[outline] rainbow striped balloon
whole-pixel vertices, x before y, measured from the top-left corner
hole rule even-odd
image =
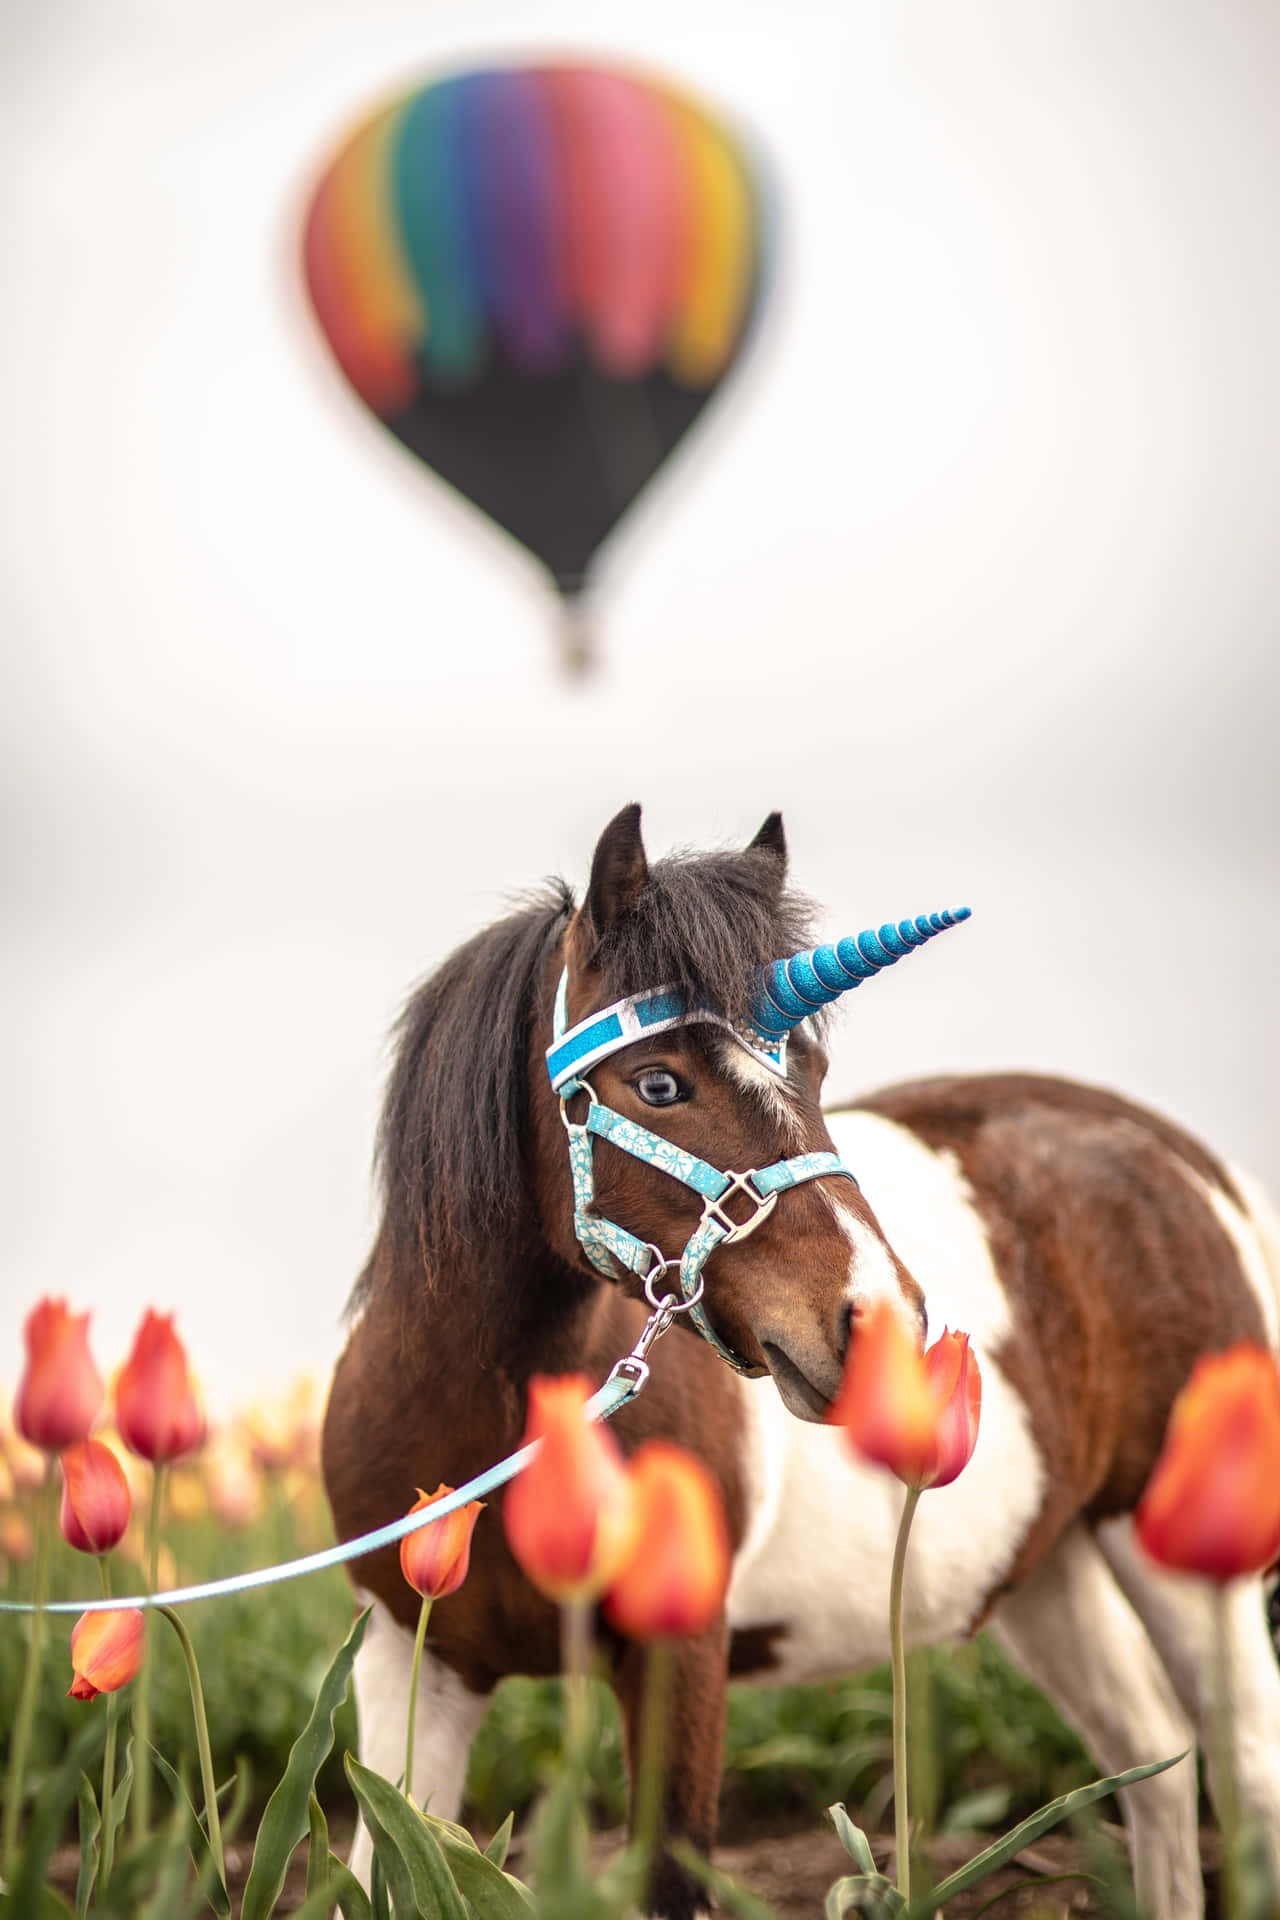
[[[733,361],[748,329],[762,286],[762,218],[757,168],[742,144],[691,98],[651,79],[597,65],[502,67],[451,76],[397,99],[368,118],[345,140],[315,189],[304,227],[304,273],[316,315],[343,372],[359,396],[403,441],[541,557],[566,593],[577,591],[594,548],[678,440]]]

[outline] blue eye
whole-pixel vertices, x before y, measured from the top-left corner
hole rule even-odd
[[[640,1098],[648,1105],[662,1107],[675,1103],[683,1097],[680,1083],[674,1073],[664,1069],[650,1069],[639,1075],[633,1084]]]

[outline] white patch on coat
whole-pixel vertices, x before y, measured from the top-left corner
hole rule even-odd
[[[415,1723],[413,1799],[445,1819],[456,1820],[462,1799],[469,1747],[489,1706],[489,1697],[472,1692],[455,1673],[432,1655],[428,1644],[422,1658]],[[375,1601],[364,1639],[355,1661],[354,1678],[361,1762],[394,1783],[403,1776],[414,1634],[399,1624],[381,1601]],[[358,1828],[350,1861],[353,1873],[368,1888],[372,1848],[363,1823]],[[358,1605],[367,1605],[372,1596],[358,1592]]]
[[[982,1373],[983,1401],[977,1446],[971,1463],[951,1486],[926,1493],[918,1507],[909,1549],[906,1630],[912,1644],[967,1634],[1006,1572],[1041,1506],[1045,1474],[1024,1404],[1001,1372],[996,1353],[1010,1326],[1009,1311],[967,1186],[950,1156],[934,1154],[904,1129],[873,1114],[828,1115],[835,1145],[856,1175],[891,1244],[925,1291],[933,1328],[969,1332]],[[888,1657],[887,1602],[890,1569],[904,1489],[890,1473],[855,1462],[839,1432],[793,1418],[770,1382],[740,1382],[747,1432],[748,1527],[731,1579],[727,1610],[735,1626],[783,1621],[787,1629],[778,1649],[784,1665],[768,1677],[789,1681],[848,1671]]]
[[[885,1301],[898,1312],[911,1336],[918,1339],[919,1324],[916,1312],[903,1293],[898,1269],[883,1239],[854,1211],[849,1199],[842,1197],[852,1192],[847,1181],[834,1180],[829,1183],[815,1183],[814,1190],[834,1216],[839,1230],[850,1246],[849,1272],[844,1296],[856,1309],[864,1309],[878,1301]]]
[[[733,1082],[752,1094],[782,1131],[781,1146],[784,1154],[790,1154],[796,1148],[798,1116],[793,1094],[786,1081],[774,1073],[740,1044],[722,1032],[715,1037],[715,1062]]]
[[[1191,1743],[1191,1728],[1155,1646],[1115,1578],[1097,1540],[1082,1524],[1071,1526],[1030,1577],[1002,1600],[991,1621],[992,1631],[1024,1671],[1051,1698],[1080,1735],[1099,1771],[1109,1774],[1182,1753]],[[1199,1920],[1202,1904],[1194,1757],[1120,1796],[1131,1838],[1136,1890],[1149,1920]]]
[[[1268,1341],[1273,1348],[1280,1344],[1280,1305],[1276,1296],[1280,1282],[1280,1227],[1269,1201],[1257,1183],[1235,1168],[1229,1169],[1230,1176],[1247,1203],[1248,1211],[1242,1211],[1218,1185],[1207,1182],[1179,1159],[1179,1168],[1209,1205],[1235,1249],[1243,1273],[1257,1299]]]

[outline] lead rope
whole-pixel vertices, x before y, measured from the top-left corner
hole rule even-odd
[[[148,1594],[47,1602],[42,1611],[52,1614],[75,1614],[183,1604],[269,1586],[339,1565],[399,1541],[507,1483],[532,1460],[542,1444],[539,1440],[517,1450],[430,1506],[321,1552],[240,1574]],[[694,1303],[672,1294],[656,1296],[656,1285],[668,1262],[645,1279],[645,1292],[651,1311],[631,1351],[616,1362],[605,1381],[584,1406],[584,1419],[593,1422],[612,1417],[641,1392],[649,1377],[648,1353],[677,1316]],[[0,1614],[29,1614],[36,1610],[32,1602],[0,1600]]]

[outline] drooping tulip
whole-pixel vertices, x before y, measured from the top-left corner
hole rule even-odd
[[[81,1616],[71,1634],[71,1655],[75,1678],[67,1696],[89,1701],[102,1693],[116,1691],[136,1676],[142,1661],[145,1642],[145,1625],[142,1612],[136,1608],[109,1611],[90,1611]]]
[[[455,1592],[465,1580],[469,1567],[472,1532],[484,1502],[471,1501],[450,1514],[405,1536],[400,1543],[400,1564],[405,1580],[424,1598],[434,1601]],[[436,1503],[456,1490],[442,1482],[430,1496],[418,1488],[418,1498],[409,1512],[416,1513]]]
[[[1135,1531],[1146,1552],[1161,1565],[1221,1582],[1268,1568],[1280,1555],[1280,1377],[1274,1356],[1252,1343],[1243,1341],[1224,1352],[1200,1358],[1173,1405],[1162,1450],[1135,1512]]]
[[[639,1448],[631,1461],[630,1476],[637,1517],[632,1546],[606,1594],[605,1611],[612,1623],[634,1639],[700,1634],[722,1613],[730,1568],[729,1538],[719,1489],[702,1461],[671,1442],[652,1441]]]
[[[205,1437],[205,1419],[189,1371],[185,1348],[174,1330],[174,1316],[146,1310],[130,1353],[117,1379],[115,1393],[116,1424],[124,1442],[134,1453],[156,1465],[169,1462],[196,1449]]]
[[[28,1363],[18,1387],[14,1415],[16,1429],[28,1442],[49,1452],[62,1450],[86,1439],[103,1402],[103,1383],[87,1346],[88,1314],[69,1313],[65,1300],[45,1298],[28,1315],[24,1329]]]
[[[62,1452],[63,1489],[60,1516],[61,1531],[68,1544],[79,1551],[101,1556],[118,1544],[128,1526],[133,1506],[124,1470],[109,1447],[99,1440],[88,1439]]]
[[[874,1303],[855,1333],[841,1388],[829,1418],[841,1427],[852,1450],[866,1460],[886,1466],[909,1486],[918,1489],[945,1486],[955,1479],[971,1457],[977,1440],[981,1402],[981,1375],[966,1334],[947,1332],[922,1356],[902,1320],[887,1301]]]
[[[615,1441],[599,1424],[584,1419],[584,1409],[592,1387],[584,1375],[557,1377],[535,1376],[530,1383],[525,1443],[542,1441],[537,1455],[510,1485],[503,1503],[504,1526],[513,1554],[532,1583],[558,1604],[598,1597],[610,1583],[628,1550],[634,1527],[634,1503],[623,1459]]]

